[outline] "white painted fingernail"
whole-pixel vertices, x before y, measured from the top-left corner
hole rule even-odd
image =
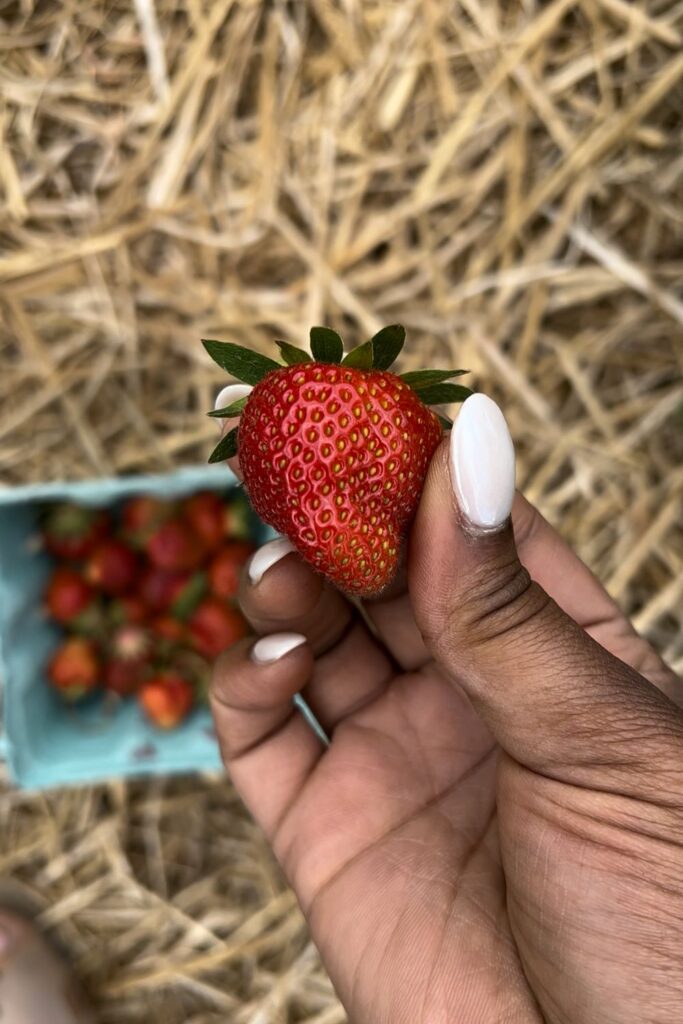
[[[253,585],[258,584],[268,570],[279,561],[296,550],[287,538],[277,538],[261,547],[252,558],[248,568],[249,579]]]
[[[453,485],[460,509],[474,526],[484,529],[495,529],[503,525],[510,516],[515,488],[515,455],[513,443],[503,413],[495,402],[484,394],[474,394],[465,401],[459,413],[451,434],[450,458]]]
[[[252,649],[252,659],[259,664],[270,664],[279,660],[298,647],[306,643],[306,637],[296,633],[280,633],[261,638],[255,643]]]
[[[242,384],[230,384],[223,388],[217,395],[214,405],[214,410],[225,408],[234,402],[249,395],[253,389],[250,385]],[[224,423],[221,419],[217,419],[216,422],[219,430],[222,432]]]

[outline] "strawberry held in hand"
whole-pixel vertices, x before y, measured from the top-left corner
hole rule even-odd
[[[209,461],[221,461],[239,454],[240,465],[253,507],[265,522],[287,536],[306,560],[344,591],[365,597],[380,595],[395,575],[405,534],[415,515],[429,463],[441,439],[444,422],[427,406],[464,400],[471,392],[466,388],[444,382],[466,371],[420,371],[399,376],[388,370],[404,346],[405,330],[397,324],[383,329],[372,340],[343,356],[343,344],[336,332],[320,327],[311,329],[311,355],[283,342],[278,342],[286,366],[230,343],[204,341],[209,356],[236,378],[254,387],[249,395],[209,415],[241,416],[240,425],[222,439]]]

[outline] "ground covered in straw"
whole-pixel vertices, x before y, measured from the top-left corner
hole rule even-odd
[[[403,366],[450,362],[472,368],[472,382],[503,402],[520,452],[520,484],[575,546],[671,662],[683,669],[683,459],[683,153],[683,6],[666,0],[569,0],[502,2],[422,0],[212,0],[111,2],[33,3],[0,2],[0,391],[0,473],[5,483],[163,469],[206,458],[216,430],[203,416],[220,382],[197,340],[215,336],[265,348],[274,336],[300,343],[309,324],[326,321],[357,342],[386,322],[404,322],[413,344]],[[20,879],[44,905],[44,921],[67,943],[107,1022],[334,1024],[344,1019],[306,936],[302,920],[260,837],[224,780],[194,778],[28,796],[5,790],[0,807],[0,873]]]

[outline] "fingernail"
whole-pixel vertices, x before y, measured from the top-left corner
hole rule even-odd
[[[251,386],[243,384],[231,384],[223,388],[217,395],[214,405],[214,410],[225,408],[234,402],[249,395],[253,389]],[[222,432],[224,424],[219,418],[216,422],[220,431]]]
[[[453,486],[460,509],[474,526],[484,529],[494,529],[503,525],[510,516],[515,488],[515,456],[513,443],[503,413],[495,402],[484,394],[475,394],[464,402],[451,433],[450,456]]]
[[[279,561],[296,550],[287,538],[277,538],[261,547],[253,556],[248,568],[249,579],[253,585],[258,584],[267,571]]]
[[[298,647],[306,643],[306,637],[296,633],[282,633],[264,637],[258,640],[253,647],[251,654],[253,661],[259,664],[270,664],[279,660]]]

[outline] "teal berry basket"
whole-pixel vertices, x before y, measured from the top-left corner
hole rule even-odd
[[[228,495],[238,486],[235,476],[225,467],[201,466],[163,475],[124,477],[81,482],[39,484],[0,491],[0,675],[4,689],[4,728],[0,740],[0,756],[6,760],[12,780],[21,788],[38,789],[136,775],[218,770],[221,764],[209,709],[198,708],[179,729],[164,734],[145,722],[135,701],[126,701],[115,711],[95,700],[82,706],[67,707],[47,684],[44,667],[61,634],[58,628],[48,621],[42,609],[42,595],[52,559],[35,544],[40,508],[44,503],[63,500],[96,507],[109,507],[139,492],[170,499],[209,489]],[[275,535],[254,516],[251,530],[254,541],[261,544]]]

